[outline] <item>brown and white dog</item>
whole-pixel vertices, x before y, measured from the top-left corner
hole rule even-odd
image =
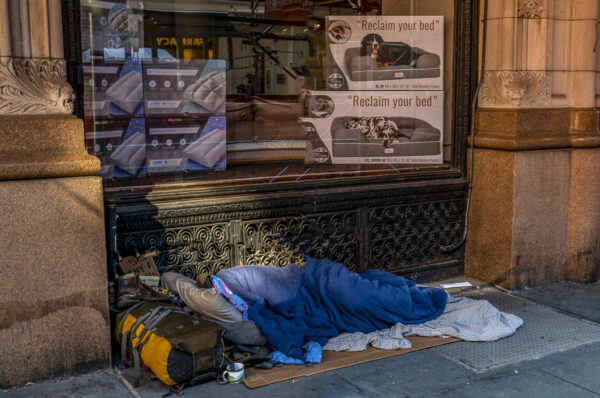
[[[333,41],[340,41],[344,39],[345,39],[347,33],[348,33],[346,29],[343,25],[334,25],[330,27],[328,32]]]
[[[357,129],[368,139],[372,139],[381,140],[383,145],[387,147],[394,143],[398,142],[397,139],[403,137],[410,138],[410,134],[403,130],[399,129],[395,122],[386,117],[358,117],[345,121],[344,126],[349,129]]]
[[[363,37],[361,44],[360,56],[369,56],[377,61],[379,66],[404,65],[414,66],[417,58],[412,48],[407,44],[400,42],[384,42],[383,38],[377,34],[372,33]]]

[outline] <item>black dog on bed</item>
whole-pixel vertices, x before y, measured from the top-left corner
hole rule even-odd
[[[416,62],[417,57],[411,46],[401,42],[392,42],[386,43],[380,35],[371,33],[362,38],[360,54],[362,56],[370,56],[376,60],[379,66],[404,65],[414,66]]]

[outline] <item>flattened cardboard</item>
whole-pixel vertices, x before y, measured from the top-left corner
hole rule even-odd
[[[126,274],[133,272],[137,272],[139,275],[148,276],[161,276],[153,259],[158,253],[156,251],[152,251],[139,256],[138,257],[134,256],[125,257],[120,261],[119,265],[123,273]]]
[[[370,347],[367,351],[353,352],[343,352],[323,351],[322,362],[318,364],[312,364],[311,366],[299,365],[286,365],[269,369],[247,368],[244,383],[248,388],[256,388],[265,386],[274,383],[295,378],[317,374],[322,372],[329,371],[367,362],[404,354],[411,352],[459,341],[460,339],[452,337],[448,338],[434,337],[407,337],[413,346],[409,349],[385,350]]]

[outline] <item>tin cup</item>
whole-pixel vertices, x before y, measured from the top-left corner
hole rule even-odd
[[[242,382],[244,378],[245,374],[244,364],[237,362],[233,362],[226,366],[225,370],[222,375],[222,382],[236,384]]]

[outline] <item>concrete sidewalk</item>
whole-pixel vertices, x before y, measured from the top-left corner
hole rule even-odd
[[[403,397],[568,397],[600,397],[600,284],[583,285],[564,283],[510,293],[473,281],[475,287],[453,291],[452,294],[488,300],[502,310],[515,313],[524,319],[524,325],[515,335],[497,342],[485,343],[459,342],[306,377],[282,382],[251,390],[242,385],[222,385],[212,382],[186,389],[183,396],[246,397],[276,397],[284,394],[288,397],[372,397],[385,395]],[[130,387],[131,371],[125,369],[95,373],[77,377],[36,384],[0,392],[0,398],[9,397],[160,397],[168,391],[160,382],[153,380],[146,374],[141,386],[135,390]]]

